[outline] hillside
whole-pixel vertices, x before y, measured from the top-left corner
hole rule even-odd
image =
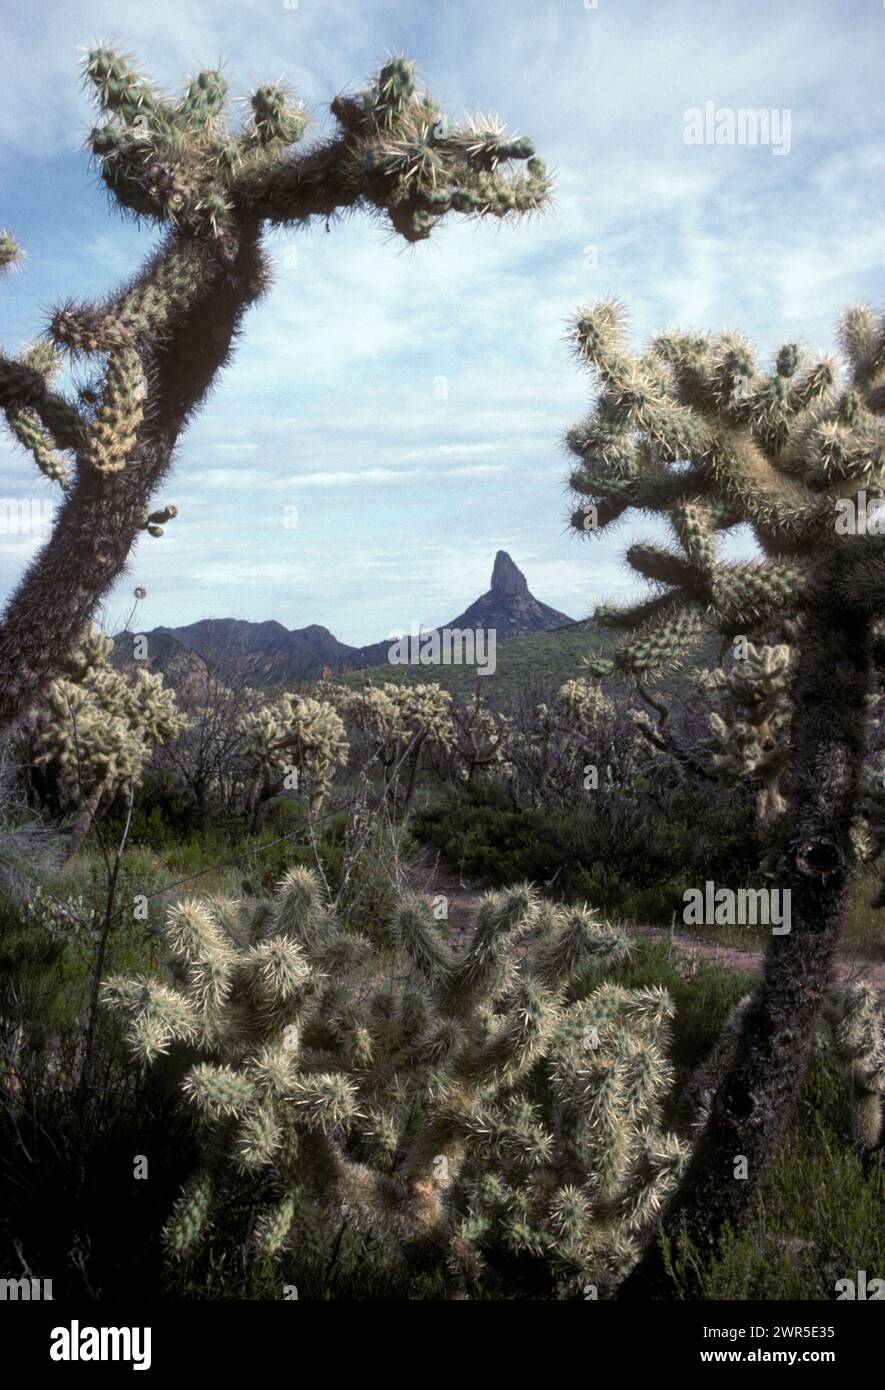
[[[608,653],[617,645],[617,634],[602,629],[589,619],[549,632],[542,632],[504,642],[497,649],[496,669],[493,674],[478,676],[474,668],[454,665],[418,666],[397,666],[381,663],[374,667],[338,675],[340,682],[356,688],[368,681],[378,684],[388,681],[398,684],[437,682],[454,694],[463,696],[477,690],[496,700],[509,701],[524,693],[556,689],[567,680],[586,675],[585,660],[591,653],[596,656]],[[718,665],[718,640],[711,634],[687,663],[685,669]],[[666,693],[685,683],[683,670],[676,670],[654,684],[655,688]],[[606,684],[610,688],[629,688],[629,681],[615,677]]]
[[[391,665],[385,662],[364,670],[348,672],[337,679],[356,688],[369,680],[376,684],[388,681],[398,684],[415,684],[437,682],[457,695],[471,694],[477,687],[486,695],[496,699],[509,699],[528,689],[543,686],[554,687],[581,674],[584,659],[592,648],[600,652],[612,646],[612,638],[589,622],[549,632],[540,632],[502,642],[496,649],[496,670],[492,674],[477,676],[475,668],[455,665],[415,666]]]

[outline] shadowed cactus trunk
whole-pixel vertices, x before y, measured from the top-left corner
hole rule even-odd
[[[678,1251],[684,1229],[703,1257],[715,1256],[725,1224],[739,1231],[761,1180],[777,1150],[811,1060],[817,1023],[832,986],[834,957],[846,914],[854,860],[852,825],[857,809],[866,748],[863,736],[871,674],[866,624],[838,624],[833,610],[822,616],[816,641],[811,614],[801,642],[794,698],[807,717],[794,723],[794,813],[789,817],[784,865],[777,884],[791,893],[791,932],[770,940],[763,980],[745,1010],[734,1056],[713,1098],[710,1115],[680,1186],[667,1211],[662,1225]],[[660,1245],[654,1243],[619,1291],[619,1297],[642,1299],[673,1296]],[[735,1162],[741,1154],[748,1160],[748,1179],[735,1179]]]
[[[170,337],[152,347],[150,384],[144,403],[145,420],[122,469],[110,473],[88,466],[82,459],[83,441],[78,439],[75,457],[82,461],[68,490],[52,534],[12,596],[0,626],[0,728],[8,727],[26,712],[48,680],[58,671],[59,658],[81,635],[101,599],[124,571],[134,544],[143,532],[152,497],[169,471],[178,439],[229,357],[237,329],[245,312],[269,283],[265,259],[258,245],[258,223],[241,225],[231,282],[208,249],[192,256],[194,298],[170,326]],[[178,236],[174,233],[167,247],[142,276],[146,287],[178,249]]]
[[[86,837],[93,823],[104,793],[104,785],[98,785],[83,799],[65,845],[62,862],[66,862],[76,854]]]

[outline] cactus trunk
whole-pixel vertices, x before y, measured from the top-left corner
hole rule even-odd
[[[178,439],[229,355],[242,315],[264,288],[265,276],[256,223],[242,225],[238,254],[231,277],[217,275],[189,309],[170,339],[157,345],[154,354],[155,374],[145,406],[146,423],[124,469],[110,473],[82,468],[59,513],[52,535],[35,559],[9,603],[0,632],[0,732],[17,723],[58,669],[59,656],[74,645],[103,596],[122,572],[143,526],[143,515],[159,482],[169,469]]]
[[[834,954],[845,918],[854,856],[851,833],[863,768],[866,702],[871,684],[870,652],[866,621],[838,611],[836,575],[821,576],[819,604],[809,615],[801,640],[793,706],[805,713],[794,733],[793,765],[796,790],[787,838],[784,883],[791,893],[791,933],[772,938],[768,949],[764,979],[747,1008],[734,1056],[714,1095],[709,1122],[661,1225],[677,1254],[687,1239],[707,1259],[717,1254],[726,1225],[738,1230],[785,1129],[808,1067],[818,1018],[832,983]],[[660,1244],[654,1240],[619,1292],[620,1298],[640,1300],[673,1295]],[[748,1179],[739,1181],[732,1177],[736,1155],[748,1158]]]
[[[71,829],[70,836],[64,850],[63,860],[64,864],[77,852],[87,835],[93,823],[105,789],[104,783],[98,783],[82,801],[77,816]]]

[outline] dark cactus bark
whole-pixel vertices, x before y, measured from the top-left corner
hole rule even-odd
[[[143,517],[155,490],[170,468],[178,439],[229,357],[236,332],[246,309],[260,296],[268,280],[256,222],[240,224],[237,256],[229,269],[219,262],[212,269],[207,286],[151,353],[145,423],[136,447],[119,473],[107,474],[91,468],[78,468],[76,481],[61,510],[50,539],[32,563],[10,601],[0,631],[0,731],[15,724],[57,672],[60,658],[72,647],[112,584],[125,571],[127,560],[143,528]]]
[[[726,1225],[738,1230],[784,1133],[811,1059],[816,1021],[832,981],[834,954],[844,921],[853,868],[852,821],[855,816],[867,742],[867,698],[872,684],[868,620],[848,611],[836,597],[843,562],[839,556],[823,564],[817,594],[802,628],[793,696],[793,806],[784,843],[785,864],[777,886],[791,892],[791,932],[770,939],[763,981],[746,1011],[733,1058],[715,1094],[709,1120],[681,1184],[663,1216],[662,1227],[677,1258],[687,1239],[706,1262],[719,1252]],[[618,1298],[642,1300],[674,1296],[659,1239],[654,1239],[619,1291]],[[748,1161],[748,1178],[735,1179],[735,1159],[742,1154]]]
[[[62,862],[66,862],[73,857],[85,839],[93,823],[106,787],[103,783],[99,783],[81,800],[76,818],[70,832],[69,838],[65,846]]]

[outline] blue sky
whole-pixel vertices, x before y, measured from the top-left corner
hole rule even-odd
[[[540,599],[577,617],[632,585],[620,558],[631,530],[584,541],[567,533],[563,432],[586,411],[589,384],[562,342],[566,324],[582,304],[612,292],[629,304],[637,345],[663,326],[744,329],[767,357],[786,339],[800,338],[813,352],[833,352],[837,314],[855,299],[881,304],[885,251],[882,53],[885,9],[881,1],[641,0],[452,0],[434,5],[377,0],[152,1],[151,5],[45,0],[32,9],[3,0],[4,81],[0,89],[0,223],[14,230],[29,253],[24,269],[0,287],[0,335],[7,350],[33,339],[58,296],[98,296],[132,272],[157,235],[114,217],[81,149],[92,116],[76,68],[83,47],[100,38],[136,52],[148,73],[172,91],[221,57],[235,94],[285,75],[323,130],[331,97],[375,69],[390,49],[407,53],[450,112],[495,111],[518,133],[531,135],[557,176],[556,205],[544,220],[518,225],[444,223],[431,244],[407,250],[366,219],[271,237],[276,287],[249,319],[234,362],[181,446],[177,468],[156,500],[180,508],[162,540],[142,540],[103,617],[112,628],[124,618],[136,583],[149,591],[138,616],[142,628],[224,616],[328,626],[343,642],[371,642],[416,620],[430,626],[453,616],[487,588],[496,549],[508,549]],[[683,113],[705,104],[790,112],[790,148],[685,144]],[[41,496],[30,462],[0,438],[0,497]],[[0,595],[9,593],[37,543],[31,537],[0,537]]]

